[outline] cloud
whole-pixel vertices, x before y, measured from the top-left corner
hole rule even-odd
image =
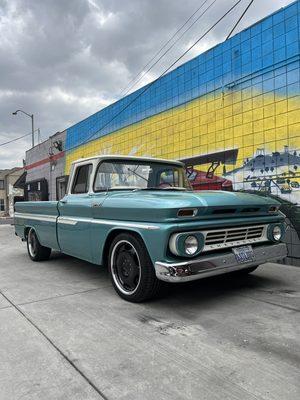
[[[30,119],[21,114],[13,117],[11,112],[19,108],[35,115],[35,125],[40,128],[43,138],[62,130],[115,101],[122,91],[148,61],[183,23],[199,6],[199,0],[186,0],[182,2],[170,0],[51,0],[39,2],[32,0],[0,0],[0,143],[22,135],[30,131]],[[137,88],[155,78],[169,65],[224,12],[233,4],[234,0],[219,0],[204,17],[185,35],[159,64],[139,82]],[[223,40],[245,5],[243,1],[238,8],[187,56],[181,62],[192,57]],[[26,149],[30,147],[31,140],[30,136],[7,146],[0,147],[0,168],[10,167],[22,164]],[[239,29],[252,24],[266,15],[291,2],[291,0],[265,0],[249,10]]]

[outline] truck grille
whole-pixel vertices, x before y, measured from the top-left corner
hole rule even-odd
[[[205,243],[203,251],[208,251],[225,248],[248,244],[260,242],[268,240],[266,235],[267,225],[260,225],[258,226],[247,226],[215,230],[211,230],[203,232],[205,239]]]

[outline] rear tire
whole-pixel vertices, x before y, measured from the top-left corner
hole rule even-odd
[[[147,250],[142,240],[137,236],[127,233],[122,233],[115,237],[110,247],[108,261],[109,272],[113,286],[120,297],[131,302],[140,302],[151,299],[159,293],[162,283],[156,278],[155,271]]]
[[[35,230],[32,228],[28,231],[27,238],[27,248],[28,254],[31,260],[36,262],[39,261],[44,261],[49,259],[51,252],[51,248],[45,247],[41,245],[37,237]]]

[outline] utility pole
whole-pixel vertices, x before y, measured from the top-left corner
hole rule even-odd
[[[17,115],[18,112],[20,112],[26,115],[31,118],[32,137],[32,146],[33,148],[35,144],[34,135],[34,115],[32,114],[30,114],[22,110],[17,110],[11,114],[16,115]]]
[[[35,144],[34,137],[34,116],[32,113],[31,117],[32,129],[32,146],[33,148]]]

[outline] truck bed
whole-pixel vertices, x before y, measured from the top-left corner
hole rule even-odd
[[[58,201],[49,201],[45,202],[39,201],[41,202],[20,202],[16,203],[15,208],[16,213],[15,218],[15,228],[17,235],[24,239],[26,234],[26,226],[30,226],[34,227],[37,233],[40,243],[44,246],[59,250],[59,247],[57,239],[57,218],[59,214],[58,211]]]

